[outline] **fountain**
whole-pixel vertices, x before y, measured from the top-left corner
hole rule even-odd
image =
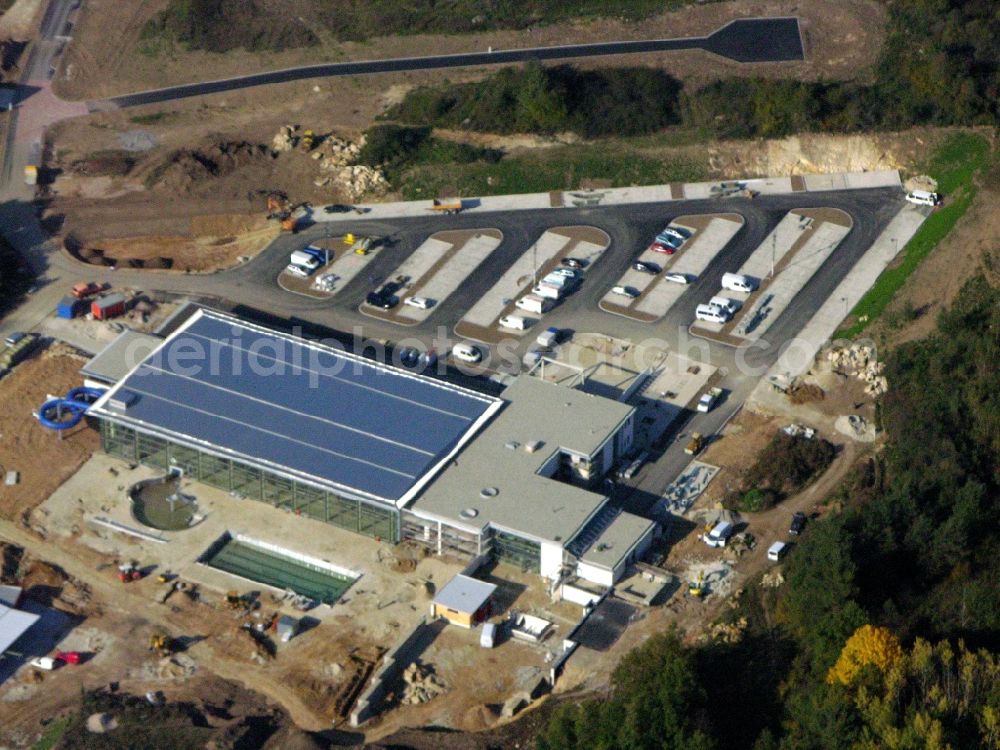
[[[193,525],[197,511],[197,505],[193,496],[183,494],[180,489],[183,473],[178,469],[173,469],[166,476],[140,481],[130,487],[128,493],[131,503],[132,516],[141,524],[159,530],[174,531],[186,529]]]

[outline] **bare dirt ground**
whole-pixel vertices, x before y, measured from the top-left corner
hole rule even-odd
[[[966,281],[982,269],[995,276],[1000,265],[1000,253],[997,249],[996,239],[1000,234],[1000,195],[995,189],[985,188],[980,190],[968,212],[909,278],[879,322],[866,334],[878,337],[883,335],[892,346],[926,337],[935,329],[938,314],[952,303]],[[892,328],[887,319],[909,304],[917,314],[917,318],[897,328]]]
[[[882,44],[885,9],[870,0],[853,0],[832,5],[818,0],[768,0],[694,5],[633,24],[611,19],[576,22],[528,29],[464,35],[420,35],[371,39],[360,43],[338,43],[277,53],[232,52],[225,55],[188,51],[175,47],[152,57],[140,52],[139,37],[145,22],[166,5],[166,0],[90,0],[83,8],[56,84],[59,95],[71,99],[93,99],[163,86],[322,62],[379,58],[474,51],[645,38],[671,38],[710,33],[723,24],[738,17],[797,15],[801,20],[808,59],[802,63],[743,66],[700,52],[613,58],[598,61],[600,65],[649,64],[662,67],[683,80],[696,84],[723,75],[790,76],[806,79],[850,79],[867,74]],[[269,12],[281,15],[283,1],[269,3]],[[109,18],[118,20],[109,26]]]
[[[160,661],[147,650],[147,637],[154,629],[136,609],[126,611],[59,565],[48,562],[21,546],[0,541],[3,569],[0,581],[23,586],[27,605],[35,612],[44,606],[61,614],[44,616],[50,622],[60,621],[70,628],[62,647],[84,653],[85,663],[49,672],[23,668],[0,684],[0,743],[15,747],[33,746],[49,721],[76,711],[82,690],[105,689],[114,682],[121,694],[142,695],[148,691],[161,691],[167,703],[190,702],[203,725],[217,731],[212,734],[217,740],[243,738],[251,747],[261,747],[271,734],[281,729],[281,736],[300,735],[280,707],[233,681],[221,679],[198,668],[198,663],[183,654],[173,662]],[[0,537],[8,536],[0,529]]]
[[[181,272],[210,272],[231,267],[242,259],[254,257],[277,237],[281,231],[276,222],[269,221],[262,215],[238,215],[193,216],[187,223],[189,227],[189,235],[112,237],[102,234],[91,239],[88,235],[92,232],[108,230],[105,226],[97,226],[80,221],[70,222],[67,232],[81,244],[72,254],[80,260],[99,265],[152,268],[169,266],[173,270]],[[140,227],[127,227],[127,231],[141,231]]]
[[[64,432],[61,440],[56,433],[41,427],[32,415],[32,411],[40,407],[48,394],[63,396],[70,388],[80,385],[81,377],[78,371],[86,360],[64,345],[54,345],[46,349],[37,351],[27,360],[18,365],[0,381],[0,401],[5,407],[0,413],[0,463],[3,470],[20,472],[20,482],[13,487],[0,485],[0,518],[18,520],[47,498],[58,486],[75,472],[98,446],[98,437],[94,431],[81,424]]]

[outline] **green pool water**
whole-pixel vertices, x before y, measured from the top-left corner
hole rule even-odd
[[[230,537],[204,561],[210,567],[281,589],[287,589],[326,604],[334,604],[352,584],[356,578],[324,569]]]

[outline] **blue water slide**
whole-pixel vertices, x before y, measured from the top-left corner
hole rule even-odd
[[[105,393],[105,389],[86,387],[72,388],[63,398],[54,398],[45,402],[38,411],[36,416],[40,424],[47,428],[55,430],[64,430],[76,426],[93,403]]]

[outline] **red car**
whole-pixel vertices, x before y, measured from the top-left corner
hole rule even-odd
[[[671,255],[675,253],[675,249],[669,246],[656,242],[652,243],[648,249],[651,251],[664,254]]]

